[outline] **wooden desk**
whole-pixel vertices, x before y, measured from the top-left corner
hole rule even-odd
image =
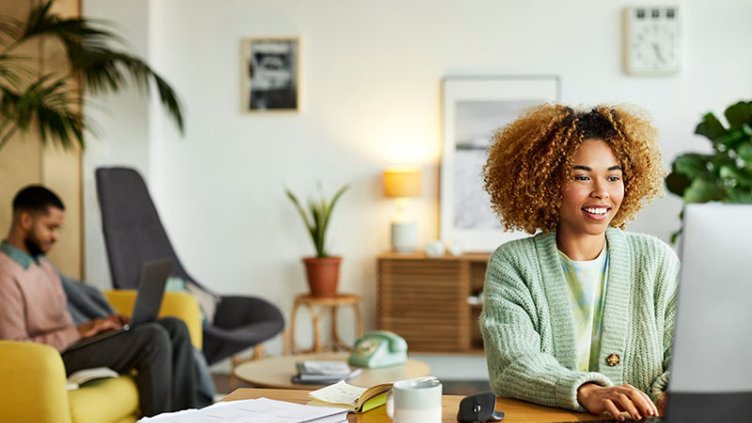
[[[313,390],[324,386],[293,384],[290,379],[296,372],[296,363],[305,360],[330,360],[347,361],[349,354],[342,352],[339,353],[327,353],[294,355],[274,357],[251,361],[240,365],[234,370],[234,375],[240,379],[255,386],[271,388]],[[430,374],[430,366],[423,362],[417,360],[409,359],[405,365],[378,369],[363,369],[361,375],[347,382],[356,386],[368,387],[382,383],[391,382],[398,380],[426,376]]]
[[[591,421],[604,419],[604,417],[566,410],[540,406],[522,401],[504,398],[498,398],[497,407],[505,412],[503,423],[542,423],[576,421]],[[253,399],[263,397],[271,399],[294,402],[304,404],[308,402],[308,391],[302,390],[247,389],[237,389],[224,399],[228,401],[246,399]],[[385,407],[380,407],[366,413],[348,415],[348,423],[391,423],[391,419],[385,414]],[[464,397],[453,395],[445,395],[442,399],[442,406],[443,410],[442,423],[457,423],[456,417],[460,401]]]

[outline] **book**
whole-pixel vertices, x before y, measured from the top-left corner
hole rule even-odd
[[[309,393],[309,397],[313,400],[308,404],[315,405],[325,405],[345,408],[356,413],[360,413],[365,412],[383,405],[386,403],[387,394],[392,387],[392,383],[386,383],[377,385],[367,388],[359,387],[348,384],[343,380],[337,383]]]
[[[79,370],[68,376],[66,383],[66,390],[72,390],[79,389],[80,386],[94,380],[109,378],[114,378],[119,376],[119,374],[110,368],[104,367],[98,367],[94,368],[91,368]]]
[[[344,380],[348,380],[355,377],[361,373],[361,368],[352,368],[344,361],[309,360],[296,363],[298,373],[292,377],[291,382],[301,384],[314,384],[323,385],[335,383]]]

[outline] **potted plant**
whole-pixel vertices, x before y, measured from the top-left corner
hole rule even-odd
[[[673,161],[670,174],[666,177],[667,190],[683,198],[684,203],[702,203],[714,201],[730,203],[752,203],[752,101],[741,101],[726,108],[724,114],[728,125],[726,126],[712,113],[705,114],[694,132],[708,138],[712,146],[712,151],[708,153],[689,152],[681,154]],[[672,243],[681,231],[672,234]]]
[[[331,256],[327,250],[326,241],[327,230],[329,225],[333,209],[339,199],[349,187],[348,185],[341,187],[330,200],[324,197],[321,187],[318,184],[319,200],[308,199],[307,212],[296,195],[286,188],[286,194],[299,213],[308,231],[315,248],[316,257],[303,257],[310,292],[313,297],[330,297],[336,295],[339,276],[339,268],[342,258],[338,256]]]

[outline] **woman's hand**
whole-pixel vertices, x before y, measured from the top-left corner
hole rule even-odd
[[[656,405],[659,412],[662,416],[665,412],[666,401],[667,399],[668,393],[664,391],[658,398],[656,402]]]
[[[609,413],[616,419],[623,422],[625,419],[621,412],[626,412],[633,420],[639,420],[645,417],[658,415],[658,409],[647,395],[638,389],[628,384],[610,387],[605,387],[592,383],[585,383],[578,388],[577,397],[578,402],[589,412],[595,414]]]

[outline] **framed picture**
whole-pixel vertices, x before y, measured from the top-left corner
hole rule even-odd
[[[243,68],[242,72],[243,82],[243,110],[249,112],[295,112],[299,110],[299,38],[283,38],[265,37],[263,38],[250,38],[244,39],[242,44],[243,56]]]
[[[508,77],[448,78],[443,80],[443,143],[440,179],[440,238],[467,252],[490,252],[504,242],[526,236],[524,232],[504,232],[498,216],[492,211],[489,195],[485,192],[482,174],[491,140],[496,130],[513,121],[526,109],[539,104],[560,101],[560,83],[558,77],[552,76],[535,77]]]

